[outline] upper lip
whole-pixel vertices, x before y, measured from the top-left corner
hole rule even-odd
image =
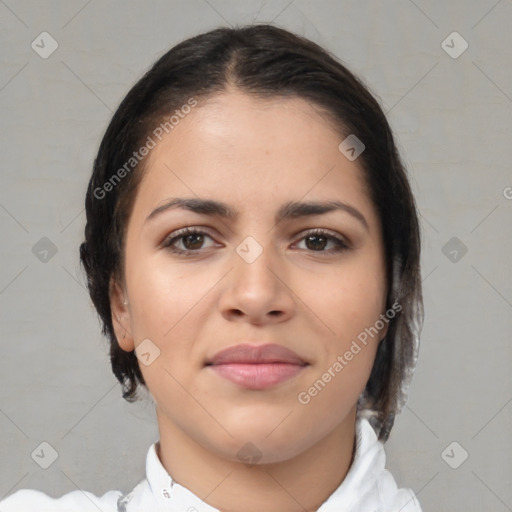
[[[300,365],[307,365],[306,361],[293,351],[283,346],[276,344],[254,345],[244,343],[229,347],[218,352],[210,359],[206,360],[206,365],[235,364],[252,364],[275,363],[284,363]]]

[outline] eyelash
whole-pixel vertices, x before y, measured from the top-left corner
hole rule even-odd
[[[161,246],[176,254],[190,256],[198,254],[202,249],[192,250],[185,250],[179,249],[173,245],[177,241],[189,235],[205,235],[213,240],[213,237],[206,231],[196,228],[187,227],[179,230],[173,233],[166,238]],[[318,228],[310,230],[303,234],[299,241],[303,241],[309,236],[318,236],[325,237],[329,241],[333,242],[337,247],[333,249],[319,251],[309,250],[313,253],[324,254],[328,255],[333,253],[337,253],[345,251],[349,249],[349,245],[340,237],[326,230]]]

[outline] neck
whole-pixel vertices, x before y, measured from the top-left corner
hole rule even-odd
[[[333,430],[316,444],[303,451],[291,459],[269,464],[248,465],[221,457],[196,442],[167,418],[157,409],[160,434],[160,440],[157,446],[157,452],[163,466],[176,482],[185,487],[208,504],[222,512],[280,512],[284,510],[292,512],[316,511],[339,486],[344,479],[352,462],[355,443],[355,422],[356,416],[355,409]]]

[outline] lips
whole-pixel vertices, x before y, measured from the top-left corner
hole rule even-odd
[[[274,344],[269,344],[256,346],[247,344],[240,344],[222,350],[216,354],[211,359],[207,361],[207,365],[214,365],[234,363],[256,364],[267,363],[284,363],[300,365],[307,363],[294,352],[280,345]]]
[[[217,375],[247,389],[263,390],[283,382],[295,376],[307,367],[308,363],[294,352],[280,345],[274,344],[259,345],[241,344],[220,351],[206,362],[206,367]]]

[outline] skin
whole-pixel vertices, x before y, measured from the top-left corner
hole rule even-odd
[[[366,328],[372,326],[385,310],[386,286],[384,252],[380,220],[368,195],[358,161],[351,162],[337,149],[343,138],[313,107],[301,99],[258,100],[232,88],[199,104],[150,152],[126,231],[124,283],[111,283],[111,300],[113,319],[120,346],[129,352],[147,338],[161,351],[150,365],[139,365],[155,402],[160,436],[157,454],[171,476],[215,508],[225,512],[316,511],[345,478],[353,455],[357,400],[369,377],[379,340],[385,336],[385,326],[306,406],[298,402],[298,393],[308,390]],[[205,361],[221,349],[243,342],[258,344],[278,343],[296,352],[309,364],[295,377],[266,390],[249,390],[220,377],[205,366]],[[347,203],[363,215],[367,226],[345,210],[275,221],[276,211],[290,201],[335,201]],[[211,199],[225,203],[239,215],[226,218],[175,207],[145,219],[157,208],[174,197]],[[193,254],[177,254],[161,244],[179,229],[194,226],[207,233],[203,238],[174,239],[174,246]],[[264,251],[254,262],[248,264],[235,250],[250,235]],[[247,442],[255,446],[262,457],[253,465],[244,464],[236,455]],[[308,242],[308,230],[320,228],[344,240],[348,247],[340,252],[332,239],[316,238]]]

